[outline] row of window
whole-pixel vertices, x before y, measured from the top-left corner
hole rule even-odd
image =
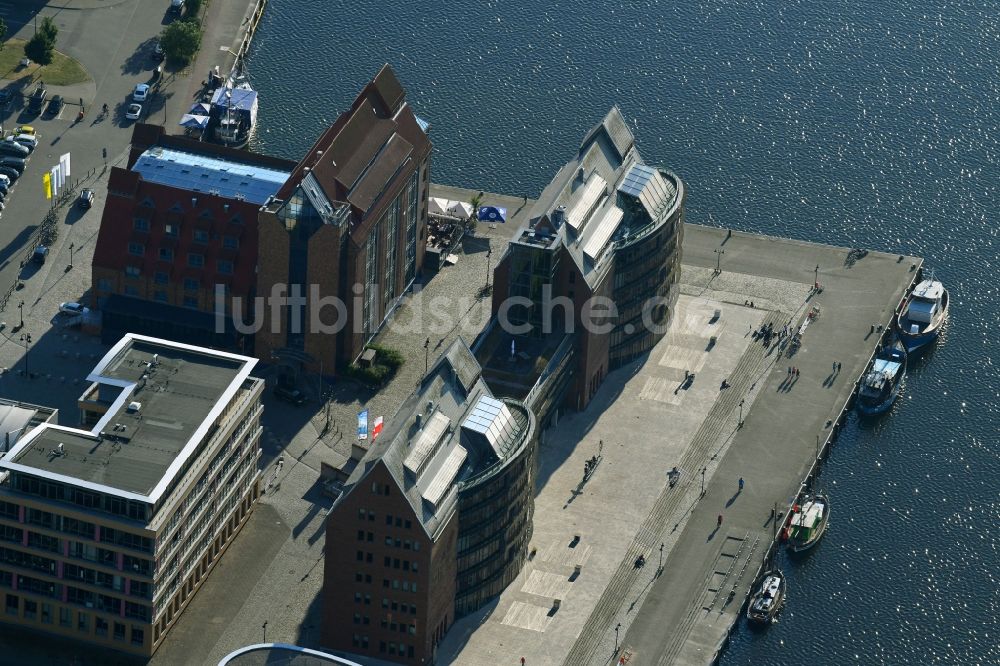
[[[194,242],[200,244],[208,244],[210,237],[209,231],[202,229],[194,229],[192,237]],[[239,245],[239,238],[229,235],[222,235],[222,247],[229,249],[238,249]],[[133,225],[134,230],[139,232],[148,233],[150,229],[150,224],[148,220],[141,218],[134,218]],[[179,238],[179,225],[173,224],[166,224],[164,227],[164,236],[171,238]]]
[[[200,253],[192,253],[187,254],[187,266],[194,268],[203,268],[205,265],[205,255]],[[216,262],[216,269],[219,274],[232,274],[234,265],[231,260],[219,259]],[[174,251],[170,248],[160,248],[158,255],[159,261],[173,262],[174,258]],[[142,244],[131,242],[128,247],[129,254],[133,256],[144,256],[145,252],[145,248]],[[139,277],[141,274],[139,267],[130,265],[125,267],[125,272],[128,277]]]
[[[23,601],[23,618],[27,620],[40,620],[42,624],[53,624],[53,609],[51,604],[43,602],[39,603],[26,597]],[[98,616],[94,616],[94,631],[95,635],[104,637],[108,636],[110,630],[114,640],[125,642],[127,626],[120,622],[113,622],[113,627],[105,620]],[[22,605],[20,596],[7,593],[5,601],[5,611],[7,615],[22,616]],[[74,610],[60,606],[58,614],[60,626],[66,628],[73,627]],[[76,624],[77,630],[83,633],[90,633],[90,614],[79,610],[76,614]],[[144,644],[144,629],[133,625],[130,629],[130,641],[133,645],[140,646]]]
[[[139,501],[127,500],[117,496],[95,492],[80,488],[18,472],[13,476],[13,486],[17,491],[27,494],[65,502],[89,509],[96,510],[141,521],[149,520],[150,505]],[[3,509],[4,515],[10,515],[15,509],[17,505],[9,505]]]
[[[413,645],[408,645],[403,643],[385,642],[380,640],[379,647],[379,653],[386,654],[404,656],[411,658],[415,657],[415,649]],[[352,637],[352,646],[365,649],[369,648],[369,636],[354,634]]]

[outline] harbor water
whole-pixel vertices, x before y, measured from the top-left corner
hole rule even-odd
[[[432,124],[434,182],[534,197],[575,150],[587,129],[617,103],[632,124],[643,158],[676,171],[688,185],[688,221],[845,246],[922,256],[951,292],[951,322],[933,349],[910,363],[903,395],[887,416],[872,420],[849,418],[818,480],[833,502],[831,525],[823,541],[806,559],[782,562],[788,581],[788,602],[779,622],[764,632],[750,632],[740,623],[722,664],[1000,664],[1000,392],[995,354],[1000,322],[997,290],[1000,120],[1000,3],[986,0],[846,0],[766,2],[762,0],[502,1],[452,3],[354,0],[271,0],[248,61],[249,76],[262,97],[254,149],[297,160],[386,61],[394,67],[419,115]]]

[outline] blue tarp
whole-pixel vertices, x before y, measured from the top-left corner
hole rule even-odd
[[[257,99],[257,91],[239,88],[228,89],[222,86],[214,92],[212,99],[212,105],[227,109],[231,106],[232,110],[242,110],[251,111]],[[231,100],[229,100],[227,94],[231,90]]]
[[[507,208],[493,206],[481,206],[478,211],[478,221],[497,222],[506,223]]]

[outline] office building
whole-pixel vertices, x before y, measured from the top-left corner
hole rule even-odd
[[[257,210],[283,185],[296,163],[179,136],[167,136],[162,126],[139,124],[133,130],[131,154],[125,167],[110,167],[108,191],[93,259],[93,306],[101,310],[103,340],[109,345],[127,332],[155,335],[190,344],[235,349],[247,354],[253,351],[253,333],[241,334],[234,324],[234,316],[251,323],[258,254]]]
[[[266,297],[288,295],[288,304],[269,299],[264,326],[255,339],[257,357],[278,363],[292,382],[299,372],[334,374],[337,368],[358,358],[420,273],[424,254],[431,145],[426,124],[415,115],[394,72],[386,64],[352,104],[316,142],[272,200],[265,205],[258,217],[261,249],[258,292]],[[336,300],[345,306],[340,310],[320,299]]]
[[[535,203],[524,226],[516,232],[494,273],[494,312],[509,325],[491,327],[488,335],[476,344],[492,385],[504,387],[504,394],[527,394],[537,380],[555,378],[557,374],[533,366],[539,358],[556,364],[568,353],[574,354],[571,378],[560,401],[577,410],[586,407],[608,372],[647,353],[662,337],[677,299],[685,193],[682,181],[669,171],[647,165],[638,152],[634,137],[616,106],[585,137],[575,157],[558,172]],[[509,349],[521,350],[529,359],[523,359]]]
[[[20,439],[0,462],[0,581],[5,609],[0,621],[143,657],[152,655],[248,518],[259,496],[259,454],[262,381],[249,376],[256,359],[130,334],[112,348],[87,378],[91,383],[79,400],[82,429],[42,422]]]
[[[495,398],[481,378],[481,369],[464,341],[453,342],[381,433],[349,477],[328,518],[323,596],[322,642],[331,649],[402,663],[433,663],[437,646],[456,618],[483,606],[515,579],[525,560],[532,530],[537,438],[534,416],[520,401]]]

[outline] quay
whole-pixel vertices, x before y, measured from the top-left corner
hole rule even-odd
[[[538,552],[494,604],[456,623],[440,647],[438,662],[464,664],[501,663],[524,657],[527,664],[704,664],[716,661],[774,544],[773,508],[784,517],[802,488],[813,480],[827,447],[832,445],[860,380],[904,298],[920,275],[920,258],[844,248],[688,224],[684,232],[681,281],[682,294],[668,333],[647,357],[609,374],[593,403],[583,412],[566,415],[545,433],[540,450],[532,551]],[[796,331],[805,324],[800,348],[793,353],[786,345],[766,349],[750,333],[769,321],[779,330],[787,323]],[[580,484],[584,462],[603,447],[603,463],[588,482]],[[437,186],[431,195],[467,201],[477,192]],[[484,194],[484,204],[520,204],[521,198]],[[666,473],[677,466],[680,479],[672,488]],[[688,371],[696,376],[690,388],[681,387]],[[847,512],[832,492],[834,513]]]

